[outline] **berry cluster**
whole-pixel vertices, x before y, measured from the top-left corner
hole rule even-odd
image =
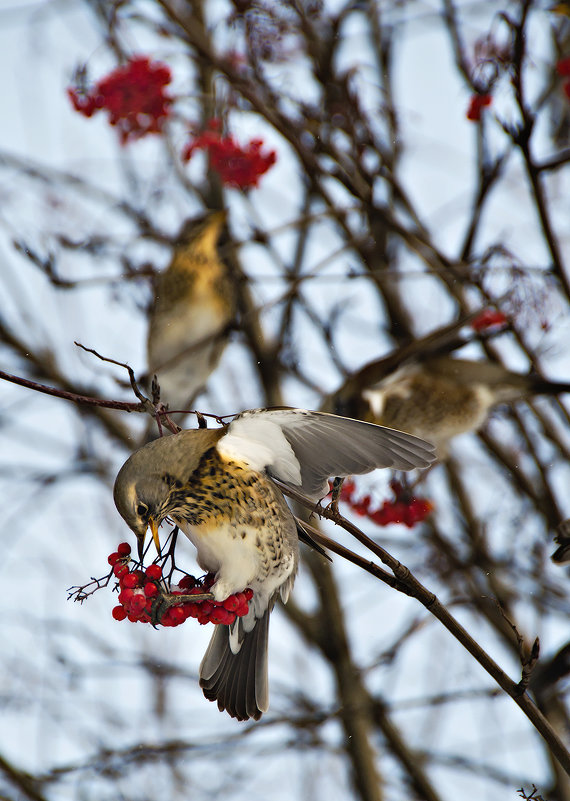
[[[89,91],[82,87],[68,88],[68,95],[75,109],[86,117],[90,117],[98,110],[106,109],[109,114],[109,122],[119,130],[121,145],[151,133],[160,133],[169,114],[172,98],[166,93],[165,86],[171,82],[171,73],[168,66],[160,62],[153,62],[147,57],[133,57],[124,66],[118,67],[101,80]]]
[[[269,151],[265,154],[261,152],[264,142],[260,139],[252,139],[246,147],[240,146],[231,135],[223,135],[220,131],[220,124],[218,120],[210,120],[205,131],[196,136],[185,148],[182,154],[183,160],[188,161],[196,150],[205,150],[209,157],[210,167],[216,171],[225,185],[243,189],[247,189],[258,186],[259,178],[276,162],[276,151]]]
[[[385,526],[394,523],[401,523],[410,528],[425,519],[433,509],[431,502],[424,498],[418,498],[407,493],[399,482],[393,480],[390,485],[395,497],[393,501],[385,500],[381,507],[371,511],[372,500],[370,495],[366,495],[356,500],[356,486],[352,480],[344,480],[339,500],[346,502],[357,515],[364,516],[378,525]]]
[[[118,67],[91,87],[87,86],[84,74],[78,73],[73,87],[68,88],[67,92],[75,110],[87,117],[92,117],[99,110],[107,109],[110,124],[118,129],[122,146],[149,134],[158,134],[162,132],[166,119],[171,115],[173,99],[165,88],[172,80],[170,68],[162,62],[154,62],[143,56],[133,56],[125,65]],[[216,171],[224,185],[246,190],[258,185],[260,177],[272,167],[277,157],[274,149],[262,153],[263,140],[259,138],[253,139],[245,146],[238,144],[232,135],[222,134],[220,120],[211,119],[204,130],[193,137],[181,153],[183,161],[188,161],[196,150],[205,150],[208,155],[210,168]]]
[[[468,120],[475,122],[480,122],[482,109],[491,105],[493,98],[491,94],[480,94],[478,93],[471,96],[469,106],[466,115]]]
[[[127,543],[121,543],[115,552],[109,555],[108,560],[113,569],[113,573],[119,580],[119,603],[112,611],[113,618],[120,621],[126,618],[132,622],[141,622],[158,624],[169,627],[179,626],[192,616],[202,625],[209,623],[231,625],[236,618],[247,615],[253,592],[250,588],[230,596],[222,602],[210,600],[193,601],[187,600],[171,605],[165,603],[166,598],[172,599],[172,596],[189,596],[207,593],[213,584],[216,577],[210,573],[200,580],[186,574],[177,585],[167,588],[160,565],[152,564],[143,570],[139,569],[129,570],[131,546]],[[160,612],[162,606],[164,611]]]

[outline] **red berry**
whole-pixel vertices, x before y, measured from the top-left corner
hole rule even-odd
[[[253,598],[254,593],[252,589],[247,587],[244,591],[244,593],[245,597],[248,602]]]
[[[112,611],[112,615],[115,620],[120,621],[124,620],[127,616],[127,612],[123,606],[119,605],[114,607]]]
[[[172,607],[169,611],[169,617],[172,625],[174,626],[182,624],[185,621],[186,617],[184,610],[179,607]]]
[[[146,568],[145,572],[147,577],[154,580],[159,580],[162,576],[162,568],[157,564],[152,564]]]
[[[125,564],[118,563],[114,565],[113,570],[114,575],[117,577],[123,576],[129,572],[128,568]]]
[[[226,616],[227,612],[223,607],[216,607],[210,616],[210,621],[214,624],[221,624],[225,623]]]
[[[139,592],[134,593],[130,603],[131,612],[142,612],[146,605],[146,598],[144,594]]]
[[[131,602],[134,595],[134,589],[124,589],[119,593],[118,598],[119,602],[124,605],[129,605]]]
[[[194,603],[188,603],[183,605],[187,608],[187,612],[189,617],[196,618],[199,616],[199,605]]]
[[[370,519],[375,523],[380,526],[386,526],[389,522],[388,516],[384,506],[383,506],[374,512],[370,514]]]
[[[130,555],[131,551],[131,547],[129,543],[125,542],[121,543],[120,543],[117,549],[117,553],[121,556],[124,557]]]
[[[356,502],[351,502],[351,507],[356,514],[360,516],[363,516],[368,514],[369,507],[371,503],[371,497],[368,495],[363,497],[360,501]]]
[[[122,585],[123,587],[132,589],[138,587],[139,583],[139,579],[137,575],[133,573],[127,573],[122,579]]]
[[[211,601],[205,600],[200,603],[200,610],[202,615],[210,615],[214,608],[214,604]]]
[[[468,110],[466,114],[468,120],[475,122],[479,122],[481,118],[481,112],[484,107],[489,106],[492,102],[492,96],[488,94],[475,94],[471,97]]]
[[[152,598],[158,594],[158,588],[155,584],[151,582],[147,582],[144,586],[144,593],[147,598]]]
[[[113,566],[118,562],[120,558],[120,554],[118,552],[114,552],[109,555],[107,560],[109,564]]]
[[[426,499],[414,499],[410,503],[408,509],[408,514],[406,523],[410,528],[416,523],[424,520],[432,510],[432,504]]]
[[[185,575],[178,583],[180,589],[186,591],[195,588],[196,584],[196,580],[193,576]]]
[[[407,513],[407,505],[400,501],[396,501],[392,506],[393,512],[393,522],[400,523],[405,522],[406,517]]]
[[[556,70],[559,75],[563,77],[570,77],[570,57],[566,57],[558,61],[556,65]]]
[[[223,602],[223,606],[225,610],[230,611],[235,611],[240,605],[238,600],[235,595],[231,595]]]
[[[484,309],[480,314],[471,321],[471,327],[476,331],[481,331],[493,326],[506,324],[508,320],[505,314],[500,311],[492,309]]]
[[[350,502],[353,494],[354,494],[356,487],[355,483],[349,479],[345,479],[342,486],[340,496],[341,501]]]

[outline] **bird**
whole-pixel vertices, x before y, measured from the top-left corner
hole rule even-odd
[[[160,389],[160,400],[173,410],[186,410],[204,387],[212,371],[216,368],[228,338],[229,328],[236,314],[235,292],[229,269],[220,256],[220,243],[225,229],[226,215],[225,211],[214,211],[186,222],[177,238],[170,264],[158,277],[155,284],[155,295],[149,316],[147,347],[148,377],[156,375]]]
[[[328,477],[365,473],[379,467],[409,470],[428,466],[435,459],[433,446],[408,434],[357,420],[324,413],[292,408],[246,410],[222,427],[189,429],[153,440],[134,452],[119,470],[114,487],[114,501],[120,514],[138,538],[140,558],[149,527],[159,549],[158,525],[168,517],[195,545],[199,567],[216,575],[210,591],[217,602],[249,587],[254,591],[248,614],[230,626],[218,624],[200,666],[200,685],[205,696],[238,720],[259,719],[269,704],[267,651],[269,615],[279,594],[285,603],[292,588],[299,560],[297,523],[276,481],[299,491],[316,503],[328,494]]]
[[[440,459],[446,458],[450,440],[461,433],[478,430],[485,422],[492,408],[500,403],[511,402],[533,394],[557,394],[570,392],[570,383],[551,382],[538,376],[514,373],[497,363],[456,358],[447,355],[426,358],[421,362],[412,362],[402,365],[376,385],[362,391],[364,404],[358,416],[377,424],[396,428],[426,439],[435,444]]]

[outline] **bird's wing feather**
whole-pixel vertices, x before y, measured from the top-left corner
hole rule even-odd
[[[402,470],[428,466],[435,458],[433,446],[418,438],[400,431],[330,414],[294,409],[270,409],[245,412],[234,419],[216,447],[223,456],[247,462],[254,469],[265,470],[274,477],[294,487],[299,488],[309,497],[318,499],[328,492],[327,481],[328,477],[365,473],[382,466]]]

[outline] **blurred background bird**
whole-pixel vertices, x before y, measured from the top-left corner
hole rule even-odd
[[[268,707],[267,646],[269,614],[279,594],[285,602],[294,582],[298,561],[298,525],[274,479],[302,492],[315,502],[328,494],[328,477],[364,473],[381,466],[404,470],[427,466],[435,458],[432,446],[408,434],[333,415],[294,409],[246,411],[222,428],[187,430],[152,441],[135,452],[122,467],[115,482],[114,496],[117,509],[138,538],[141,558],[147,528],[151,530],[158,548],[158,526],[167,516],[182,530],[196,547],[199,567],[216,575],[210,591],[218,602],[249,587],[254,593],[248,614],[231,625],[217,625],[200,667],[200,684],[207,699],[217,701],[218,707],[241,720],[258,719]]]
[[[213,211],[198,219],[192,219],[184,225],[177,239],[170,265],[156,280],[154,302],[150,313],[147,345],[148,355],[148,375],[150,379],[156,374],[160,388],[160,401],[173,410],[185,410],[190,408],[196,396],[205,386],[210,375],[217,365],[228,338],[230,326],[234,319],[236,307],[233,283],[227,266],[220,255],[220,248],[223,244],[226,216],[225,212]]]
[[[461,433],[477,430],[484,424],[492,408],[500,403],[509,402],[534,394],[557,394],[570,392],[570,383],[559,383],[548,381],[537,376],[512,373],[497,363],[459,359],[446,355],[404,365],[376,385],[362,392],[364,403],[358,416],[378,424],[396,428],[426,439],[435,444],[440,458],[446,457],[450,440]]]

